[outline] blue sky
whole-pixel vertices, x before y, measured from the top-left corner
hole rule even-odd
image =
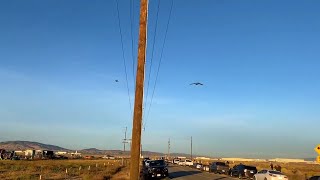
[[[320,141],[317,132],[320,125],[320,70],[320,21],[320,2],[315,0],[303,1],[288,0],[280,1],[273,0],[269,1],[204,0],[197,2],[189,0],[174,0],[174,5],[157,85],[152,106],[143,136],[143,148],[147,150],[166,152],[168,138],[171,138],[171,151],[189,153],[189,138],[193,135],[194,143],[194,153],[213,156],[271,157],[312,157],[316,155],[312,150]],[[102,149],[120,149],[125,126],[131,129],[132,120],[126,86],[115,0],[106,1],[98,0],[93,1],[75,0],[41,1],[37,0],[23,1],[0,1],[0,120],[3,127],[0,133],[0,141],[13,140],[28,140],[54,144],[74,149],[94,147]],[[133,81],[130,15],[130,1],[119,0],[120,13],[131,100],[133,101]],[[149,94],[154,84],[155,72],[158,64],[171,2],[170,0],[161,0],[158,25]],[[157,0],[150,0],[149,8],[147,71],[150,67],[150,63],[156,15]],[[136,59],[137,46],[139,2],[134,0],[133,28],[134,42],[133,54]],[[189,86],[190,82],[201,81],[206,85],[202,87]]]

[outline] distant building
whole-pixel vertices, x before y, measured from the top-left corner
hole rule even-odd
[[[186,157],[185,157],[184,157],[181,156],[176,158],[180,159],[186,159]]]
[[[210,160],[210,158],[206,157],[197,157],[193,159],[200,160]]]
[[[109,159],[114,160],[116,158],[113,156],[109,155],[105,155],[101,158],[105,159]]]
[[[300,163],[305,163],[307,162],[303,159],[288,159],[280,158],[276,158],[274,159],[269,159],[269,161],[276,162],[280,162],[287,163],[291,162]]]
[[[24,153],[25,153],[25,157],[28,158],[34,159],[34,157],[36,153],[36,151],[34,150],[25,150]]]
[[[78,153],[77,151],[74,153],[70,153],[71,157],[73,157],[77,158],[82,157],[81,153]]]
[[[59,151],[54,153],[57,155],[66,155],[68,153],[63,151]]]
[[[242,158],[221,158],[221,160],[226,161],[230,161],[228,162],[235,161],[247,162],[251,162],[256,161],[256,159]]]
[[[20,156],[25,156],[25,152],[20,150],[18,151],[14,151],[15,153],[15,155]]]

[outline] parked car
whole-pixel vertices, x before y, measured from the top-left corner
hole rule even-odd
[[[20,160],[20,157],[18,156],[15,156],[11,157],[11,160]]]
[[[183,166],[187,165],[186,164],[186,162],[184,161],[180,161],[179,160],[178,165]]]
[[[143,160],[143,162],[147,162],[145,161],[150,160],[150,158],[149,157],[145,157]]]
[[[149,166],[149,165],[151,161],[152,160],[146,160],[145,162],[145,166]]]
[[[193,161],[188,159],[185,160],[185,165],[191,167],[189,166],[193,166]]]
[[[309,180],[320,180],[320,176],[313,176],[308,179]]]
[[[146,180],[156,178],[163,178],[168,177],[169,173],[168,172],[167,166],[164,160],[153,160],[149,162],[149,166],[145,166],[142,171],[142,175],[144,180]]]
[[[209,165],[202,165],[202,171],[206,171],[209,172]]]
[[[194,163],[193,165],[193,169],[194,168],[201,170],[202,166],[202,164],[200,163]]]
[[[52,159],[68,159],[68,157],[61,155],[57,155]]]
[[[257,168],[253,166],[249,166],[242,164],[238,164],[240,165],[235,165],[234,167],[229,170],[229,175],[235,177],[239,177],[239,179],[245,178],[249,178],[252,179],[255,173],[256,175],[257,171]]]
[[[85,156],[84,159],[94,159],[94,156]]]
[[[179,164],[180,160],[181,159],[173,159],[173,164]]]
[[[262,170],[258,172],[258,173],[254,175],[253,179],[256,180],[287,180],[288,178],[287,176],[282,173],[278,171],[268,170]]]
[[[222,174],[227,174],[229,173],[229,169],[230,169],[228,165],[226,163],[222,162],[213,162],[210,166],[209,168],[209,172],[217,173]]]

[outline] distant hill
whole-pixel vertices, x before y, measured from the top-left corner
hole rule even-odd
[[[32,149],[39,150],[43,150],[62,151],[73,152],[76,150],[72,150],[57,146],[53,145],[45,144],[37,142],[25,141],[7,141],[5,142],[0,142],[0,149],[10,150],[23,150]],[[125,155],[129,156],[130,155],[130,151],[123,152],[122,150],[102,150],[94,148],[90,148],[86,149],[80,150],[77,151],[83,154],[94,155],[107,155],[118,156]],[[148,151],[142,151],[143,156],[147,157],[156,156],[165,156],[165,154],[163,153]],[[182,156],[189,157],[191,156],[187,154],[177,153],[172,153],[171,155],[172,157],[177,156]]]
[[[35,149],[51,150],[54,151],[70,151],[68,149],[53,145],[45,144],[36,142],[24,141],[8,141],[4,142],[0,142],[0,149],[13,150],[18,150]]]
[[[72,150],[57,146],[53,145],[45,144],[37,142],[25,141],[8,141],[4,142],[0,142],[0,149],[11,150],[25,150],[30,149],[41,150],[64,151],[70,152],[76,150]],[[122,155],[129,155],[131,151],[126,151],[125,153],[121,150],[101,150],[94,148],[90,148],[86,149],[80,150],[77,151],[83,154],[98,155],[111,155],[115,156]],[[164,154],[162,153],[146,151],[142,152],[144,156],[164,156]]]
[[[122,155],[130,155],[130,151],[123,152],[122,150],[101,150],[94,148],[90,148],[88,149],[84,149],[77,152],[79,152],[83,154],[98,155],[111,155],[115,156]],[[163,153],[147,151],[142,151],[143,156],[164,156],[164,154]]]

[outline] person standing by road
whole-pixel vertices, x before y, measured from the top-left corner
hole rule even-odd
[[[273,166],[272,161],[270,164],[270,168],[272,171],[274,167]]]

